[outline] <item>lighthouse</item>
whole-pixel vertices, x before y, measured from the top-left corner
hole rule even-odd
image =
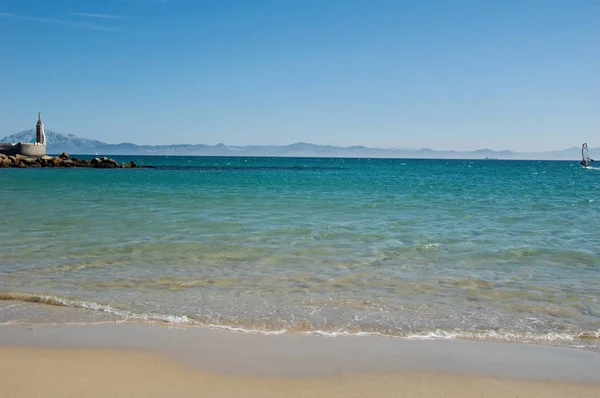
[[[0,143],[0,154],[9,155],[20,155],[28,157],[41,157],[46,155],[46,138],[40,112],[38,112],[38,120],[36,126],[36,137],[34,143],[27,142],[7,143]]]
[[[46,138],[43,125],[41,118],[41,112],[38,112],[38,120],[36,126],[36,144],[41,145],[46,145]]]

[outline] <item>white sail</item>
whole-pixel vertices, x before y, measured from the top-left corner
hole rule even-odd
[[[582,146],[582,160],[581,164],[585,167],[589,166],[592,161],[590,156],[588,148],[587,143],[584,143]]]

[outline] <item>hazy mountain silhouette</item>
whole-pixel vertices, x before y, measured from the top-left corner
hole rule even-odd
[[[565,150],[526,153],[506,150],[498,151],[487,149],[481,149],[473,151],[452,151],[436,150],[428,148],[416,149],[392,148],[371,148],[363,146],[344,146],[319,145],[302,142],[282,146],[268,145],[230,146],[221,143],[213,146],[201,144],[147,145],[138,145],[130,143],[110,144],[100,141],[81,137],[71,134],[64,134],[46,130],[48,148],[47,152],[53,154],[68,152],[76,154],[127,155],[178,155],[201,156],[275,156],[298,157],[351,157],[408,158],[504,159],[528,159],[571,160],[579,159],[581,155],[580,148],[576,146]],[[34,142],[36,130],[32,129],[5,137],[0,142]],[[600,159],[600,147],[590,149],[593,158],[595,153]]]

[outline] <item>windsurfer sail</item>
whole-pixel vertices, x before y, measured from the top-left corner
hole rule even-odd
[[[580,163],[582,166],[587,168],[594,160],[590,158],[590,156],[588,148],[587,143],[582,144],[582,160]]]

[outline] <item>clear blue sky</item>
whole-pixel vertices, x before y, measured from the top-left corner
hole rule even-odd
[[[480,148],[524,150],[564,149],[587,141],[592,146],[600,145],[600,0],[411,1],[357,0],[209,0],[3,0],[0,4],[0,137],[34,127],[37,111],[43,111],[45,128],[113,143],[126,142],[145,144],[195,143],[240,145],[257,144],[287,144],[301,141],[321,144],[468,150]]]

